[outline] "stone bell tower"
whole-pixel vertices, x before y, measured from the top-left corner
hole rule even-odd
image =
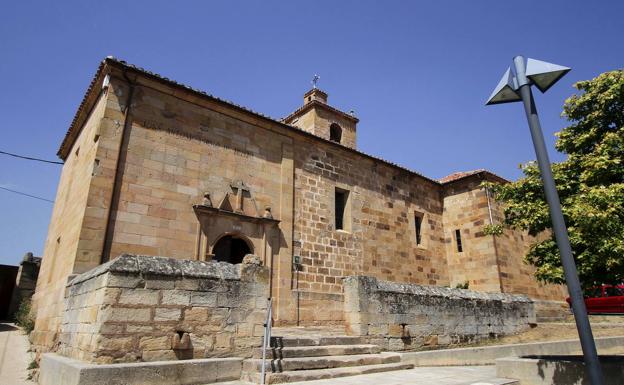
[[[339,143],[344,146],[352,148],[356,148],[356,126],[359,120],[351,113],[346,113],[335,108],[327,104],[328,94],[315,87],[304,94],[304,104],[298,109],[283,119],[285,123],[299,128],[322,138]]]

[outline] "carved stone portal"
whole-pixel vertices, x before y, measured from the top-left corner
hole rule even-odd
[[[215,196],[205,192],[202,204],[194,205],[193,209],[200,223],[197,240],[196,255],[197,260],[213,260],[232,263],[241,263],[246,254],[255,254],[261,259],[263,266],[272,267],[272,256],[278,252],[279,246],[279,221],[273,218],[270,207],[265,207],[264,211],[260,213],[250,188],[241,181],[234,181],[217,206],[213,206]]]

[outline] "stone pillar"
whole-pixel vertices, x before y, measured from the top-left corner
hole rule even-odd
[[[293,243],[294,201],[294,156],[292,143],[284,143],[282,147],[281,176],[281,183],[279,213],[277,216],[280,220],[281,239],[275,240],[279,245],[275,254],[273,263],[271,264],[272,284],[272,296],[274,299],[274,306],[276,324],[288,324],[296,321],[296,303],[294,294],[292,290],[293,258]]]
[[[348,335],[363,336],[368,334],[369,315],[368,311],[371,299],[369,295],[375,291],[371,288],[377,287],[377,279],[373,277],[359,276],[350,276],[343,279],[344,301],[344,314],[346,331]]]

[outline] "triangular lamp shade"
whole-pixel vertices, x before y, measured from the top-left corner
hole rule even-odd
[[[536,86],[543,94],[545,92],[570,70],[570,68],[551,63],[528,58],[526,66],[526,75]]]
[[[512,74],[510,68],[508,68],[497,86],[491,95],[485,105],[490,105],[520,101],[521,99],[520,95],[517,94],[515,90],[514,79]]]

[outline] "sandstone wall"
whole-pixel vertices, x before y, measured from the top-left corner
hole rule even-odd
[[[150,255],[166,255],[174,258],[206,260],[199,239],[205,231],[201,229],[192,205],[202,203],[205,193],[209,193],[213,204],[216,208],[228,192],[232,194],[231,184],[241,181],[249,188],[259,210],[269,207],[274,218],[280,221],[279,229],[271,245],[270,255],[260,250],[263,246],[262,239],[251,237],[242,223],[223,228],[209,230],[211,237],[206,248],[208,252],[222,234],[239,234],[249,238],[254,245],[254,253],[266,259],[264,263],[280,272],[280,278],[273,281],[273,296],[276,300],[276,314],[283,318],[293,318],[294,310],[290,304],[290,275],[292,263],[293,181],[292,140],[268,125],[239,112],[199,98],[184,99],[159,83],[139,78],[136,88],[133,105],[132,122],[122,170],[120,204],[112,219],[114,227],[111,256],[128,253]],[[121,79],[113,78],[112,83],[121,83]]]
[[[188,103],[146,87],[139,87],[136,93],[136,106],[133,112],[133,122],[123,172],[121,203],[116,215],[112,255],[117,255],[124,252],[152,255],[167,255],[175,258],[196,259],[196,240],[199,223],[191,205],[201,203],[205,192],[210,192],[214,205],[218,204],[230,189],[230,184],[238,180],[243,181],[252,191],[259,207],[271,206],[274,216],[280,218],[283,210],[280,204],[282,153],[283,138],[262,130],[258,127],[206,108]]]
[[[268,292],[268,270],[260,265],[256,257],[248,256],[243,264],[239,265],[212,262],[184,261],[166,258],[123,255],[73,279],[67,288],[58,352],[68,357],[99,363],[169,360],[226,356],[250,356],[253,348],[261,345]]]
[[[528,233],[510,229],[505,229],[503,234],[496,236],[496,243],[500,270],[501,284],[504,292],[525,294],[535,299],[555,301],[563,305],[564,311],[568,306],[563,302],[568,295],[565,285],[559,285],[545,284],[536,280],[535,275],[535,267],[525,262],[524,257],[528,251],[531,245],[547,236],[547,233],[541,234],[537,237],[532,237]],[[493,199],[491,203],[492,208],[494,223],[504,223],[504,212],[501,204]]]
[[[294,285],[299,297],[300,310],[299,321],[305,324],[312,323],[341,322],[342,276],[366,274],[387,280],[428,285],[448,285],[448,276],[443,242],[442,205],[439,194],[439,186],[424,178],[333,146],[301,139],[295,144],[295,255],[301,258],[300,271],[295,273]],[[336,229],[334,200],[336,188],[348,191],[345,226],[344,230]],[[414,220],[417,212],[423,215],[421,244],[417,245]]]
[[[80,263],[81,257],[78,251],[82,234],[89,231],[86,218],[91,210],[89,206],[92,178],[98,167],[96,158],[101,142],[95,138],[101,131],[102,122],[107,106],[107,94],[101,94],[86,121],[63,166],[44,248],[42,262],[35,295],[33,297],[33,310],[36,315],[35,329],[32,334],[32,341],[38,350],[47,350],[55,343],[63,305],[63,296],[68,277],[75,272],[75,266]]]
[[[504,223],[504,213],[502,204],[490,196],[488,209],[488,195],[482,186],[483,178],[476,176],[447,184],[444,188],[444,222],[446,247],[451,287],[468,282],[470,290],[524,294],[534,299],[557,301],[561,304],[567,295],[565,286],[539,283],[534,277],[535,268],[524,261],[524,257],[530,247],[537,239],[522,231],[505,228],[502,234],[494,236],[484,234],[484,227],[490,223],[490,209],[494,225]],[[461,233],[463,251],[458,253],[455,232],[458,228]],[[495,180],[486,178],[489,182]]]
[[[455,287],[459,284],[468,283],[471,290],[490,292],[501,292],[501,286],[496,246],[492,236],[484,234],[483,229],[489,222],[488,205],[485,190],[480,187],[481,179],[470,178],[447,184],[444,188],[444,233],[450,280],[450,286]],[[461,253],[457,247],[456,230],[460,231],[462,249]]]
[[[487,338],[493,338],[526,330],[531,323],[535,323],[535,314],[532,301],[527,296],[504,294],[489,294],[460,289],[454,289],[380,281],[372,277],[357,276],[344,279],[345,302],[344,307],[348,334],[367,337],[371,343],[375,343],[389,350],[407,350],[419,348],[423,346],[448,345],[472,342]]]

